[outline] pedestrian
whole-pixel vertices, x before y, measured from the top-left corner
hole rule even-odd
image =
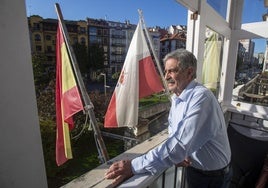
[[[231,158],[231,152],[227,132],[227,128],[222,110],[216,98],[211,91],[195,80],[197,67],[197,61],[194,55],[190,52],[184,49],[178,49],[166,55],[164,59],[165,69],[165,78],[167,86],[171,93],[171,106],[168,119],[169,126],[168,127],[169,135],[166,141],[159,146],[142,155],[131,160],[121,160],[111,165],[105,175],[105,179],[114,179],[113,184],[117,185],[126,179],[136,174],[148,173],[155,174],[173,165],[185,167],[185,171],[186,183],[188,188],[209,188],[207,187],[223,188],[228,187],[228,183],[231,178],[230,162]]]

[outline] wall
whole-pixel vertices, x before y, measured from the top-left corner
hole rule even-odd
[[[1,111],[0,125],[1,129],[0,134],[0,185],[1,188],[15,188],[19,187],[24,188],[42,188],[47,186],[41,140],[34,87],[33,75],[31,63],[29,34],[25,6],[25,2],[20,0],[1,0],[0,3],[0,55],[1,59],[0,70],[0,83],[1,87],[0,98],[0,113]]]

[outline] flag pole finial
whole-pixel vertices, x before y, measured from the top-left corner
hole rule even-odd
[[[142,10],[140,9],[138,9],[139,16],[141,17],[142,15]]]

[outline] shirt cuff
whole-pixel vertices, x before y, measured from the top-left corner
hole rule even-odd
[[[145,173],[147,172],[143,166],[142,160],[142,156],[135,158],[131,161],[132,170],[133,174],[138,174]]]

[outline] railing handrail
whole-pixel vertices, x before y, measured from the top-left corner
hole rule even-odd
[[[123,153],[117,156],[106,163],[99,166],[76,179],[63,186],[65,188],[79,187],[80,188],[86,187],[95,188],[112,187],[112,180],[108,180],[104,179],[104,175],[106,171],[109,167],[113,161],[116,161],[124,159],[132,159],[143,154],[156,147],[167,139],[168,135],[167,128],[156,135],[141,143],[137,145]],[[136,175],[127,180],[120,185],[119,188],[132,187],[147,187],[158,180],[161,176],[165,176],[165,173],[168,171],[172,173],[178,170],[173,166],[165,171],[153,176],[149,174]],[[231,112],[246,114],[257,118],[268,119],[268,115],[262,114],[268,111],[268,108],[263,107],[254,105],[256,109],[260,111],[252,112],[252,107],[248,104],[240,102],[233,101],[231,105],[222,107],[224,112],[224,113]],[[182,179],[178,179],[176,183],[176,186]],[[181,167],[177,169],[181,172]],[[182,175],[177,175],[178,178]],[[261,108],[262,110],[258,109]]]
[[[107,187],[112,186],[112,180],[110,180],[104,179],[104,175],[106,171],[112,163],[114,161],[118,161],[124,159],[132,159],[145,153],[154,148],[160,144],[167,139],[168,135],[167,129],[165,129],[158,134],[139,144],[119,155],[112,159],[106,163],[101,165],[94,169],[75,179],[62,187],[65,188],[80,187],[78,188],[89,187],[95,187],[93,188],[100,187]],[[138,175],[134,176],[124,183],[126,183],[130,181],[137,180],[145,182],[152,181],[158,177],[158,176],[151,177],[150,175],[144,174],[146,175]],[[121,187],[124,185],[122,183]],[[148,178],[150,176],[149,180]]]

